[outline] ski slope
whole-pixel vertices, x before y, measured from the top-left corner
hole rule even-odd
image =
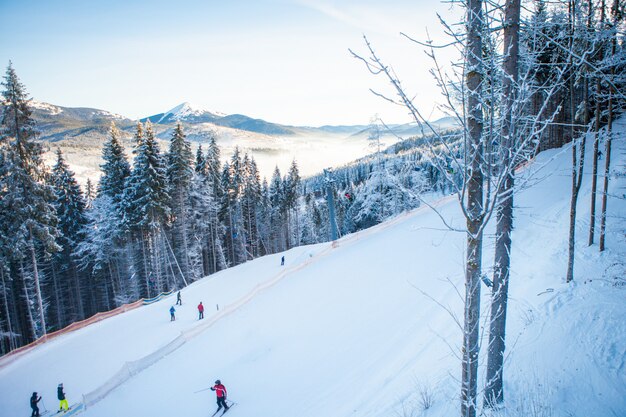
[[[15,360],[0,359],[0,417],[30,416],[29,398],[34,390],[43,395],[43,405],[50,410],[57,409],[56,386],[62,381],[70,404],[82,401],[82,396],[98,388],[127,363],[151,354],[185,333],[185,341],[176,350],[140,372],[79,414],[85,417],[166,416],[209,417],[216,408],[212,391],[197,392],[221,379],[236,405],[229,417],[320,417],[447,416],[459,414],[460,345],[464,287],[463,273],[465,234],[447,230],[432,209],[423,207],[372,228],[328,243],[298,248],[264,257],[207,277],[182,290],[183,306],[177,306],[177,320],[171,323],[168,310],[176,301],[176,295],[49,341]],[[565,284],[571,160],[569,148],[544,152],[531,165],[519,173],[518,182],[529,186],[516,196],[509,311],[507,326],[506,398],[509,416],[626,416],[626,294],[625,277],[626,232],[624,120],[620,121],[614,143],[606,252],[599,254],[597,245],[587,248],[590,185],[588,164],[578,206],[578,225],[574,283]],[[440,214],[458,228],[465,224],[454,196],[436,202]],[[489,275],[493,258],[493,225],[485,231],[484,270]],[[432,396],[432,408],[423,412],[420,397],[424,392]],[[483,286],[483,323],[488,312],[489,289]],[[198,321],[196,306],[201,300],[206,307],[204,320]],[[484,341],[480,368],[484,371]]]

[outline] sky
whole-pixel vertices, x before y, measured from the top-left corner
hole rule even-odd
[[[396,71],[404,86],[424,113],[436,117],[442,115],[433,109],[440,96],[428,70],[433,66],[421,47],[402,36],[401,31],[416,39],[425,40],[428,32],[433,39],[440,39],[441,30],[436,13],[453,16],[448,5],[435,0],[396,0],[388,2],[369,0],[236,0],[230,1],[194,0],[162,1],[0,0],[0,15],[4,16],[0,30],[0,63],[5,69],[10,60],[33,99],[67,107],[91,107],[111,111],[134,119],[164,112],[187,100],[198,108],[229,114],[237,113],[287,125],[367,124],[376,114],[389,123],[410,122],[407,111],[374,95],[370,89],[391,95],[388,81],[371,74],[361,62],[350,55],[349,48],[365,55],[364,34],[372,42],[378,54]]]

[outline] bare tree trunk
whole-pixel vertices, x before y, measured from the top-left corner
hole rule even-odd
[[[612,137],[613,111],[613,100],[612,96],[613,92],[613,88],[611,87],[609,92],[608,119],[605,160],[605,165],[602,197],[601,218],[599,241],[599,250],[604,252],[605,246],[606,224],[607,201],[608,191],[608,186],[610,174],[611,147]],[[615,73],[613,69],[611,73]]]
[[[462,361],[461,412],[462,417],[476,417],[476,399],[478,372],[480,297],[480,280],[482,265],[482,242],[483,200],[483,175],[482,171],[483,153],[483,121],[482,108],[480,99],[483,79],[482,52],[483,43],[481,36],[483,31],[482,0],[468,0],[467,9],[467,20],[466,71],[465,82],[468,90],[467,105],[467,121],[468,137],[466,145],[467,161],[467,246],[465,274],[465,284],[466,288]]]
[[[2,280],[3,297],[3,301],[5,309],[5,314],[7,325],[9,344],[9,352],[17,348],[17,345],[15,341],[15,336],[13,330],[11,317],[9,307],[9,301],[7,295],[7,287],[5,281],[4,266],[0,266],[0,276]]]
[[[596,83],[596,89],[598,97],[596,104],[595,115],[594,135],[593,154],[593,159],[591,193],[590,218],[590,223],[588,243],[589,246],[593,245],[594,241],[595,229],[597,182],[599,141],[600,119],[601,106],[600,105],[599,95],[601,84],[599,78]]]
[[[570,110],[570,129],[572,141],[572,185],[570,207],[570,221],[569,232],[568,259],[566,277],[566,282],[571,282],[573,278],[575,250],[575,233],[578,196],[582,181],[584,162],[586,138],[586,134],[583,132],[580,138],[580,156],[578,156],[579,149],[576,137],[581,133],[575,129],[576,117],[576,97],[575,80],[577,69],[574,68],[572,54],[573,54],[575,29],[577,0],[570,0],[569,4],[570,20],[570,53],[569,64],[571,73],[569,78]]]
[[[147,261],[145,240],[149,237],[149,233],[143,233],[143,232],[139,234],[141,249],[142,259],[144,270],[144,277],[146,289],[145,290],[145,294],[140,294],[140,297],[144,297],[151,298],[150,282],[149,278],[150,272],[149,266]]]
[[[613,101],[615,73],[615,66],[613,65],[611,69],[611,83],[609,89],[608,112],[608,118],[607,135],[605,157],[605,169],[603,187],[600,233],[599,240],[599,250],[604,252],[605,246],[606,224],[606,220],[608,188],[610,173],[611,147],[612,141],[612,129],[614,114]],[[619,1],[615,0],[612,7],[613,19],[613,23],[614,27],[617,26],[618,20]],[[615,56],[617,47],[617,38],[614,34],[611,44],[611,52],[612,56]]]
[[[515,152],[515,142],[516,130],[513,120],[513,109],[515,97],[515,88],[518,78],[519,38],[519,28],[521,0],[507,0],[505,8],[504,35],[504,60],[503,67],[504,71],[503,88],[504,97],[503,126],[502,130],[503,140],[502,158],[499,165],[505,170],[505,179],[501,189],[496,193],[498,198],[496,236],[495,259],[492,292],[486,383],[484,398],[484,404],[489,407],[503,403],[504,399],[503,384],[503,373],[507,306],[510,271],[511,235],[513,227],[513,201],[515,174],[512,156]]]
[[[36,325],[31,306],[31,297],[28,291],[28,288],[25,271],[24,270],[24,262],[20,260],[19,263],[19,269],[22,283],[23,287],[24,295],[26,315],[26,319],[28,320],[28,325],[30,325],[30,329],[24,328],[24,330],[30,330],[30,339],[23,333],[22,336],[23,344],[26,344],[37,339],[38,337],[36,330]]]
[[[85,313],[83,295],[81,287],[81,283],[78,274],[74,265],[70,264],[68,268],[68,272],[73,275],[74,280],[74,284],[76,293],[76,303],[78,311],[79,320],[85,319]]]
[[[581,136],[580,157],[578,157],[578,147],[574,142],[572,146],[572,186],[570,206],[570,221],[569,234],[568,257],[568,261],[566,277],[566,282],[571,282],[573,278],[575,247],[575,233],[577,206],[576,208],[578,196],[582,181],[585,146],[585,136]]]
[[[33,274],[35,286],[36,298],[37,302],[38,312],[40,316],[42,331],[42,336],[45,336],[47,332],[46,327],[46,323],[43,305],[39,275],[37,262],[34,243],[32,235],[32,231],[29,231],[30,235],[30,247],[31,259],[33,270]]]
[[[52,278],[54,294],[54,298],[56,306],[56,319],[57,323],[56,324],[58,329],[61,329],[63,327],[62,306],[62,297],[60,297],[60,289],[58,284],[58,280],[57,273],[54,262],[53,261],[51,269],[52,273]]]

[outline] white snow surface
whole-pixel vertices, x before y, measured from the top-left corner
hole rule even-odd
[[[197,392],[221,378],[237,406],[227,414],[232,417],[459,416],[460,345],[463,337],[456,321],[462,322],[464,285],[463,272],[465,235],[445,229],[436,213],[424,206],[373,228],[341,238],[337,242],[301,247],[255,260],[204,278],[182,290],[183,305],[177,308],[177,321],[170,322],[168,311],[176,295],[47,342],[14,361],[0,360],[0,417],[28,416],[30,411],[28,400],[33,390],[41,394],[47,410],[57,409],[56,386],[63,381],[70,404],[101,385],[127,362],[138,359],[173,341],[182,331],[197,330],[197,334],[172,353],[136,375],[82,413],[86,417],[164,416],[209,417],[216,408],[214,392]],[[543,152],[530,166],[519,172],[518,183],[529,185],[516,195],[505,373],[506,416],[626,416],[626,288],[624,284],[626,155],[623,120],[619,121],[613,150],[606,251],[599,253],[597,244],[587,247],[590,189],[589,163],[579,199],[574,282],[565,284],[571,179],[571,147]],[[435,203],[442,216],[459,228],[465,224],[455,197],[447,197]],[[485,231],[484,272],[490,275],[493,259],[493,224]],[[483,326],[479,390],[484,384],[487,326]],[[490,290],[483,286],[481,323],[486,324]],[[196,306],[201,300],[206,307],[205,320],[198,321]],[[432,407],[423,411],[423,393],[431,395]]]

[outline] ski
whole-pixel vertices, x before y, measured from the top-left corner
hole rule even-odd
[[[81,403],[76,403],[71,406],[66,410],[60,410],[53,414],[55,416],[69,416],[67,417],[74,415],[83,409],[83,404]]]
[[[227,408],[229,409],[225,409],[220,416],[220,417],[222,416],[228,411],[235,405],[235,403],[231,403],[231,405]]]
[[[228,408],[229,409],[224,409],[223,412],[221,408],[215,411],[210,417],[214,417],[221,411],[222,411],[221,414],[219,414],[219,417],[223,416],[226,412],[230,410],[236,403],[232,403]]]

